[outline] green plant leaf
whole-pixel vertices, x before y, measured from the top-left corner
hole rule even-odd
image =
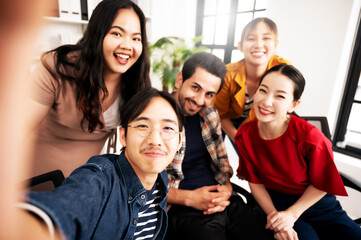
[[[192,55],[197,52],[207,51],[207,48],[203,46],[197,46],[197,43],[201,42],[203,37],[199,36],[192,38],[190,44],[184,39],[179,37],[171,36],[168,37],[163,37],[159,39],[153,44],[149,46],[149,55],[151,59],[153,73],[161,73],[161,79],[163,86],[169,86],[174,88],[175,81],[178,73],[182,67],[185,61]]]

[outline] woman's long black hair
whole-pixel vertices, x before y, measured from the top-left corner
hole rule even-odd
[[[104,37],[109,31],[120,9],[133,9],[139,17],[141,28],[141,35],[143,50],[139,58],[134,65],[129,68],[121,77],[121,96],[126,103],[134,94],[140,90],[151,86],[149,75],[150,63],[148,53],[148,47],[146,29],[146,19],[142,11],[136,4],[129,0],[102,0],[94,10],[88,24],[88,26],[83,36],[76,45],[64,45],[57,48],[46,53],[42,56],[42,62],[44,65],[53,76],[58,76],[62,81],[66,80],[74,83],[76,87],[77,97],[77,104],[79,108],[83,113],[83,118],[81,122],[81,127],[92,133],[98,125],[102,129],[104,126],[100,119],[102,113],[101,102],[101,96],[108,97],[108,92],[103,77],[104,61],[102,45]],[[45,56],[53,51],[58,59],[55,64],[56,70],[55,74],[45,61]],[[69,60],[68,52],[79,51],[79,58],[74,62]],[[72,75],[61,70],[68,66],[72,67],[74,71]]]

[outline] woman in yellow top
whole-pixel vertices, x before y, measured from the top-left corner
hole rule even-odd
[[[213,104],[220,114],[222,129],[234,143],[234,137],[240,124],[248,117],[253,101],[253,96],[259,84],[260,79],[266,71],[276,65],[284,63],[290,64],[290,62],[274,54],[278,43],[278,33],[276,24],[270,18],[255,18],[244,27],[238,47],[244,54],[244,59],[234,63],[227,64],[227,73],[225,78],[225,82],[221,90],[214,99]]]

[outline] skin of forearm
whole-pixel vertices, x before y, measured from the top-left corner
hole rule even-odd
[[[222,128],[230,139],[234,142],[234,138],[237,132],[237,130],[234,126],[230,119],[226,118],[221,120],[221,124]]]
[[[55,240],[59,240],[63,239],[61,235],[57,229],[55,229],[54,237],[52,239],[51,237],[48,228],[38,219],[29,213],[25,211],[21,210],[18,210],[17,213],[19,217],[18,225],[18,229],[22,229],[18,233],[17,237],[10,239],[31,239],[48,240],[50,239]]]
[[[187,190],[177,189],[173,188],[169,188],[169,191],[167,197],[167,202],[171,204],[175,204],[187,206],[190,206],[190,202],[191,200],[190,195],[191,197],[191,191]]]
[[[314,204],[319,201],[322,197],[326,195],[326,192],[323,191],[318,189],[311,185],[310,185],[298,200],[290,207],[286,210],[286,211],[290,212],[297,220],[300,216],[300,215]]]
[[[258,204],[259,204],[266,214],[267,215],[275,211],[277,211],[264,185],[263,184],[259,184],[249,183],[250,188],[252,193]]]

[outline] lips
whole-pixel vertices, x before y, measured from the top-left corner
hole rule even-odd
[[[258,107],[259,111],[260,114],[265,116],[273,114],[273,112],[261,107]]]
[[[118,53],[115,53],[114,55],[116,59],[119,63],[123,65],[127,64],[130,57],[130,55]]]
[[[150,151],[151,152],[144,152],[145,155],[153,158],[163,157],[165,155],[163,153]]]
[[[251,52],[252,56],[256,57],[260,57],[266,54],[265,53],[264,51],[254,51],[256,52]]]

